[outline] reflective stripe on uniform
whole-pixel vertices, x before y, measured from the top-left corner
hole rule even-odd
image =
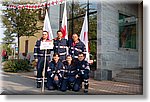
[[[34,55],[39,56],[46,56],[43,54],[34,53]],[[50,54],[46,54],[47,57],[52,55]]]
[[[88,66],[84,68],[90,70],[90,67]]]
[[[71,52],[74,53],[74,51]]]
[[[60,71],[66,71],[64,69],[60,69]]]
[[[74,49],[80,52],[82,52],[82,50],[77,48]]]
[[[34,53],[34,55],[39,55],[36,53]]]
[[[76,71],[70,71],[70,73],[74,73]]]
[[[59,55],[66,55],[66,52],[62,53],[59,53]]]
[[[88,83],[84,83],[84,85],[90,85]]]
[[[53,74],[50,76],[53,77],[55,75]]]
[[[46,56],[50,56],[52,54],[46,54]]]
[[[36,78],[36,80],[41,80],[43,78]]]
[[[84,79],[84,82],[88,82],[88,80],[86,79]]]
[[[47,71],[51,71],[52,70],[48,68]]]
[[[59,48],[67,48],[67,46],[58,46],[60,47],[56,46],[54,47]]]
[[[84,75],[84,70],[80,70],[82,75],[83,73]]]
[[[82,52],[82,50],[75,47],[71,47],[71,49],[75,49],[77,51]]]
[[[35,46],[34,48],[41,48],[39,46]]]
[[[74,58],[78,58],[78,56],[74,56]]]
[[[59,76],[62,77],[62,76],[59,72]]]
[[[36,55],[43,56],[43,54],[42,54],[38,54]]]
[[[52,73],[55,73],[55,71],[52,71]]]

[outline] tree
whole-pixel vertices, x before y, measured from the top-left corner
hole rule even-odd
[[[5,43],[10,44],[12,44],[14,42],[15,38],[14,39],[15,35],[13,35],[11,31],[8,29],[7,28],[4,32],[4,38],[2,38],[3,42],[3,43],[7,44]]]
[[[33,35],[39,31],[37,30],[39,30],[42,28],[37,26],[38,18],[38,10],[21,9],[6,9],[8,10],[3,10],[4,15],[5,14],[2,18],[4,19],[2,20],[4,25],[7,29],[5,33],[7,36],[8,34],[10,38],[11,37],[15,35],[11,35],[13,34],[17,34],[15,36],[16,37],[18,38],[18,55],[19,55],[19,47],[20,43],[19,45],[20,40],[19,39],[22,36],[35,36]],[[13,39],[9,39],[8,43],[11,40]],[[6,39],[5,37],[4,39]],[[19,56],[17,57],[19,58]]]
[[[12,33],[8,30],[10,29],[6,29],[4,33],[4,38],[2,38],[3,42],[3,49],[5,49],[7,51],[8,55],[11,55],[12,53],[11,45],[14,41],[15,39],[13,34],[12,36]]]

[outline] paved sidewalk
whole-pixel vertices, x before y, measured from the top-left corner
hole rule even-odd
[[[139,95],[141,94],[142,96],[143,90],[142,85],[138,85],[125,83],[118,82],[108,81],[97,81],[93,79],[89,79],[89,93],[87,94],[98,95]],[[35,85],[35,76],[34,77],[33,72],[19,73],[8,73],[4,72],[4,74],[12,75],[16,75],[23,78],[32,80],[31,82],[30,80],[31,86],[32,87],[33,87],[33,89],[38,91],[40,92],[40,89],[35,88],[37,87],[32,85]],[[65,92],[55,91],[52,92],[47,90],[46,88],[45,94],[65,94],[63,95],[70,94],[84,94],[82,89],[80,92],[75,92],[69,91]],[[40,93],[36,93],[39,94],[40,94]]]

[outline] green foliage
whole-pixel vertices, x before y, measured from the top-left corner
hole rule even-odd
[[[2,38],[3,42],[3,43],[8,44],[12,44],[14,42],[15,38],[13,37],[15,37],[11,32],[9,29],[6,29],[4,32],[4,36],[6,37]]]
[[[5,49],[7,51],[7,55],[11,55],[12,53],[12,49],[10,45],[11,44],[2,44],[2,49]]]
[[[91,40],[89,43],[90,47],[90,54],[92,54],[92,58],[91,56],[92,59],[96,59],[97,48],[97,44],[96,41]]]
[[[3,43],[5,43],[9,44],[13,43],[14,39],[14,37],[17,37],[18,40],[18,49],[19,47],[20,46],[19,41],[20,43],[19,39],[22,36],[34,36],[34,34],[38,32],[41,28],[40,26],[37,26],[38,20],[38,10],[21,9],[6,9],[8,10],[3,10],[3,14],[2,19],[3,24],[6,29],[5,34],[4,32],[5,37],[3,39]],[[6,3],[5,1],[3,5],[7,5],[7,1]],[[18,50],[18,54],[19,53],[19,49]]]
[[[34,34],[38,32],[38,30],[42,27],[37,27],[38,15],[38,10],[35,10],[21,9],[12,10],[14,9],[9,9],[7,10],[3,10],[3,12],[5,15],[4,17],[3,15],[3,20],[2,20],[4,25],[11,33],[15,33],[17,34],[16,37],[19,36],[19,37],[24,36],[34,36]]]
[[[7,72],[12,72],[25,71],[30,71],[31,67],[32,68],[28,61],[29,60],[17,59],[12,59],[14,60],[10,60],[6,61],[3,67],[4,71]]]

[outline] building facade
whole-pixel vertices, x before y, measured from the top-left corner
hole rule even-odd
[[[98,40],[97,49],[97,70],[94,75],[95,79],[96,79],[100,80],[104,78],[105,79],[103,75],[103,71],[109,70],[112,71],[112,77],[116,77],[114,76],[123,68],[138,68],[143,66],[142,63],[142,44],[143,28],[142,24],[143,20],[143,6],[142,2],[127,3],[123,1],[124,2],[118,2],[102,1],[104,2],[99,2],[97,8],[97,42]]]

